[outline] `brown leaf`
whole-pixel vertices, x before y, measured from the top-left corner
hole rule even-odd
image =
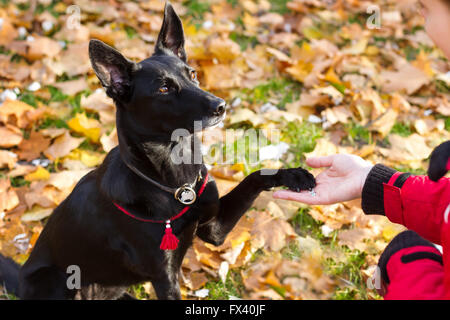
[[[12,187],[11,188],[10,180],[8,179],[0,179],[0,212],[10,211],[11,210],[15,208],[19,203],[19,199],[16,193]]]
[[[14,51],[25,57],[29,60],[33,61],[41,59],[45,57],[49,57],[51,58],[57,56],[60,52],[62,48],[60,44],[56,41],[47,37],[37,36],[33,36],[32,40],[24,40],[14,41],[10,44],[10,48]]]
[[[65,134],[55,139],[52,145],[43,152],[48,158],[53,160],[58,158],[63,157],[70,153],[73,149],[77,148],[84,140],[84,138],[75,138],[70,135],[68,131],[66,131]]]
[[[14,39],[18,36],[18,34],[17,30],[16,30],[8,17],[3,15],[1,11],[0,13],[0,17],[2,20],[2,24],[0,28],[0,46],[9,46]]]
[[[384,80],[383,91],[390,93],[405,90],[408,94],[412,94],[422,87],[424,85],[429,83],[430,79],[424,72],[410,64],[402,64],[398,71],[387,71],[385,70],[381,71],[381,76]]]
[[[80,79],[61,82],[56,82],[58,83],[53,84],[53,86],[60,89],[64,94],[72,96],[88,88],[87,82],[84,78],[80,78]]]
[[[27,113],[35,110],[33,107],[21,101],[17,100],[6,100],[2,105],[0,109],[0,121],[6,124],[12,124],[20,128],[24,128],[29,125],[30,120],[27,116]]]
[[[391,148],[387,150],[380,150],[381,153],[387,157],[392,161],[401,162],[408,162],[419,161],[427,158],[431,153],[432,149],[428,147],[426,143],[425,138],[415,133],[407,137],[403,137],[396,134],[391,134],[389,137],[389,141],[391,145]]]
[[[203,67],[205,78],[205,86],[209,89],[228,89],[241,86],[241,79],[238,73],[234,72],[229,65],[221,64],[215,65],[208,65]]]
[[[15,146],[16,146],[21,143],[23,139],[22,135],[19,130],[18,134],[16,130],[12,130],[11,131],[12,127],[6,127],[0,126],[0,147],[5,148],[9,148]]]
[[[49,147],[51,139],[45,138],[40,132],[36,131],[32,131],[30,135],[29,139],[24,139],[18,146],[19,150],[17,153],[19,156],[19,158],[28,161],[30,161],[39,157],[40,157],[41,152],[45,151]]]
[[[5,167],[5,166],[11,169],[14,167],[17,161],[17,155],[13,152],[5,150],[0,150],[0,169]]]
[[[248,215],[253,221],[253,226],[251,232],[252,237],[251,242],[253,248],[264,248],[273,251],[279,251],[285,246],[288,239],[296,236],[295,232],[289,223],[279,218],[274,218],[267,212],[250,211]]]

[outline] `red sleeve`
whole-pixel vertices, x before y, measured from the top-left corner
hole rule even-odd
[[[445,299],[444,278],[444,268],[441,262],[426,258],[409,261],[405,259],[416,254],[423,254],[428,252],[440,257],[440,253],[437,249],[430,247],[420,247],[414,247],[406,248],[399,251],[392,256],[387,264],[387,270],[390,279],[390,283],[387,288],[387,292],[384,296],[384,300],[438,300]]]
[[[441,244],[441,231],[444,219],[444,213],[450,201],[450,179],[444,177],[437,182],[432,181],[426,176],[409,176],[403,183],[401,187],[396,187],[397,181],[401,176],[401,173],[396,173],[390,179],[388,183],[384,183],[384,208],[385,214],[392,222],[404,225],[409,229],[414,230],[423,237],[436,244]]]

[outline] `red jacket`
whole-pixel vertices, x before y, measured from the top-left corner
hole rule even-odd
[[[401,224],[414,231],[424,238],[443,247],[443,265],[431,259],[422,259],[412,263],[401,263],[399,259],[390,259],[387,265],[387,271],[391,280],[385,299],[450,299],[450,179],[444,177],[437,182],[432,181],[426,176],[413,176],[409,174],[398,172],[382,165],[376,165],[370,173],[363,188],[362,207],[366,214],[385,214],[392,222]],[[439,250],[432,247],[421,247],[420,251],[429,251],[440,255]],[[405,248],[397,253],[402,255],[410,253],[415,248]]]

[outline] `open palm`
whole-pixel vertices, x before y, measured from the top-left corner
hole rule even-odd
[[[278,191],[274,193],[274,197],[280,199],[292,200],[312,205],[327,204],[331,204],[356,199],[361,197],[362,190],[365,180],[373,165],[359,157],[354,155],[341,154],[322,157],[316,157],[307,159],[306,163],[313,168],[319,168],[326,167],[327,169],[319,174],[316,178],[316,186],[313,192],[304,191],[299,193],[290,191]]]

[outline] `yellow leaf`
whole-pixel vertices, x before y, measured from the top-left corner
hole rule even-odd
[[[383,229],[382,234],[382,235],[385,241],[390,242],[399,232],[399,230],[395,228],[390,225],[388,225]]]
[[[38,166],[37,170],[33,172],[28,174],[25,176],[25,180],[29,181],[44,180],[48,180],[50,177],[50,173],[44,168],[40,166]]]
[[[295,79],[301,82],[304,82],[305,78],[309,75],[313,68],[313,65],[310,63],[306,63],[303,61],[299,60],[296,64],[286,69],[287,72]]]
[[[82,134],[95,143],[99,142],[99,139],[101,134],[100,123],[96,120],[91,118],[87,118],[87,116],[83,113],[77,113],[76,116],[67,122],[68,126],[74,131],[78,133]]]
[[[323,34],[322,33],[318,28],[314,27],[307,27],[303,29],[302,28],[302,32],[305,37],[311,40],[314,39],[319,39],[323,38]]]
[[[431,62],[428,57],[422,49],[419,54],[418,56],[417,54],[416,60],[412,62],[412,66],[413,65],[424,72],[424,73],[430,77],[434,76],[434,72],[431,66]]]
[[[270,270],[267,275],[265,279],[264,278],[264,283],[270,285],[277,287],[282,287],[282,284],[281,284],[273,271],[274,270]]]
[[[97,166],[102,163],[104,157],[105,156],[99,153],[92,152],[85,150],[81,150],[80,153],[80,161],[88,167],[93,167]]]
[[[367,38],[363,38],[357,42],[350,47],[343,50],[342,49],[342,53],[352,55],[359,55],[365,52],[366,48],[367,48],[368,40]]]
[[[379,54],[379,50],[378,47],[374,46],[368,46],[366,49],[365,53],[368,55],[373,56],[375,56]]]
[[[245,169],[245,165],[242,163],[238,163],[234,164],[231,168],[232,170],[239,171],[244,171]]]
[[[67,158],[71,159],[72,160],[78,160],[82,162],[85,166],[90,167],[94,167],[100,165],[104,158],[104,155],[102,154],[86,150],[75,149],[68,154]]]
[[[243,231],[245,232],[240,233],[238,237],[234,239],[231,240],[231,247],[234,248],[241,244],[242,243],[247,241],[250,240],[251,236],[249,232],[247,231]]]
[[[325,80],[329,82],[337,84],[341,84],[342,86],[342,83],[340,79],[336,73],[335,72],[333,68],[329,68],[326,74],[325,75],[324,80]]]

